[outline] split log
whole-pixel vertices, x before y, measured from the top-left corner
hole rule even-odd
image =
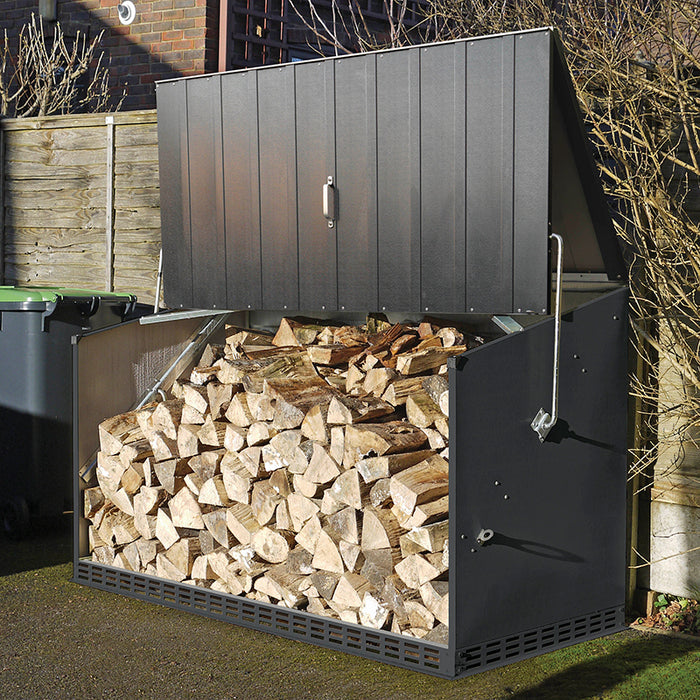
[[[300,346],[309,345],[313,343],[318,335],[325,328],[320,322],[316,322],[312,319],[300,317],[296,318],[283,318],[272,341],[273,345],[280,347],[289,346]]]
[[[166,549],[168,549],[181,538],[172,521],[168,509],[164,507],[158,509],[157,514],[157,518],[155,532],[157,538]]]
[[[228,496],[222,475],[218,474],[209,479],[203,483],[200,489],[198,500],[199,504],[225,507],[231,504],[232,500]]]
[[[145,437],[133,441],[123,446],[119,454],[119,459],[126,468],[136,462],[142,462],[153,455],[149,441]]]
[[[201,426],[196,424],[181,423],[178,429],[177,440],[178,454],[184,458],[191,457],[199,453],[200,449],[199,432]]]
[[[421,547],[421,551],[427,551],[433,553],[443,550],[445,541],[449,535],[449,522],[446,520],[427,525],[411,529],[405,536]]]
[[[440,409],[445,416],[449,416],[449,385],[448,381],[444,376],[438,375],[431,375],[431,376],[423,378],[422,383],[423,388],[433,401]]]
[[[232,501],[244,504],[250,503],[250,493],[252,486],[252,476],[250,472],[241,461],[238,456],[233,453],[227,453],[222,459],[220,464],[224,488],[229,499]]]
[[[312,565],[315,568],[340,574],[345,571],[343,561],[337,546],[325,531],[321,529],[316,542],[313,554]]]
[[[326,366],[336,366],[348,363],[349,360],[360,352],[357,346],[347,346],[337,342],[336,344],[314,345],[307,347],[307,352],[311,361],[315,364]]]
[[[365,591],[362,599],[362,603],[358,612],[360,624],[379,630],[385,627],[389,618],[390,611],[386,605],[368,591]]]
[[[357,518],[357,510],[352,507],[347,507],[329,516],[325,528],[326,532],[338,543],[342,540],[355,545],[359,545],[359,534]]]
[[[321,524],[317,515],[312,515],[306,522],[295,537],[295,541],[305,550],[313,556],[320,537],[322,532]]]
[[[172,496],[184,486],[184,475],[192,470],[188,465],[188,460],[172,459],[154,462],[152,465],[159,484]]]
[[[234,542],[226,523],[226,511],[222,509],[216,509],[202,514],[202,518],[204,525],[217,543],[227,548],[233,546]]]
[[[437,419],[444,419],[444,416],[438,406],[425,391],[416,391],[408,397],[405,405],[408,422],[420,428],[429,428],[436,423]]]
[[[223,445],[228,452],[238,452],[246,446],[246,436],[247,432],[245,428],[233,425],[234,424],[227,424]]]
[[[407,516],[402,510],[397,507],[392,510],[402,526],[406,529],[416,528],[436,521],[447,517],[449,506],[449,499],[447,495],[440,498],[418,505],[411,515]]]
[[[348,467],[369,456],[376,456],[413,451],[422,448],[427,442],[426,436],[420,429],[400,421],[391,421],[385,423],[373,424],[365,423],[357,425],[347,425],[345,433],[344,455],[343,464]]]
[[[361,546],[363,552],[380,549],[391,549],[399,546],[399,538],[402,533],[402,529],[390,510],[380,509],[365,508],[363,514]]]
[[[249,545],[253,534],[258,531],[261,527],[254,515],[251,506],[244,504],[236,503],[226,509],[226,525],[237,541],[244,545]]]
[[[327,416],[327,423],[335,425],[340,424],[344,425],[371,421],[394,413],[394,407],[380,398],[372,396],[354,396],[339,394],[333,396],[328,407]]]
[[[395,506],[408,516],[412,514],[416,506],[446,495],[448,491],[449,481],[449,472],[448,463],[438,455],[433,455],[427,459],[398,473],[391,477],[391,495]]]
[[[371,585],[364,577],[356,573],[349,572],[341,575],[333,593],[332,602],[339,606],[341,611],[350,609],[359,610],[362,604],[362,599],[365,593],[370,591]]]
[[[320,511],[319,507],[315,502],[301,494],[295,492],[288,495],[286,501],[293,531],[299,533],[306,522]]]
[[[381,398],[396,407],[405,404],[408,397],[414,392],[418,390],[422,387],[422,377],[408,377],[393,381],[387,388]]]
[[[312,456],[308,467],[304,473],[304,478],[314,483],[321,484],[325,484],[331,482],[339,476],[340,470],[337,464],[329,455],[324,447],[314,442]]]
[[[365,483],[369,484],[381,479],[387,478],[426,459],[435,453],[431,450],[420,450],[412,452],[389,454],[378,457],[368,457],[357,462],[356,468],[362,477]]]
[[[220,472],[220,467],[221,461],[226,453],[223,449],[198,453],[187,461],[187,465],[192,471],[198,475],[203,482],[208,480]]]
[[[204,445],[215,447],[223,447],[226,433],[229,423],[222,421],[214,421],[209,413],[200,428],[198,434],[199,441]]]
[[[466,352],[467,346],[455,346],[446,348],[441,345],[430,347],[409,353],[397,356],[396,361],[396,370],[403,375],[415,375],[438,367],[446,362],[448,358]]]
[[[272,563],[280,563],[286,560],[289,552],[289,546],[293,539],[292,535],[284,531],[279,531],[273,530],[267,527],[264,527],[252,534],[250,543],[256,554],[265,561]]]
[[[261,526],[267,525],[273,518],[277,504],[283,499],[278,492],[270,485],[269,480],[263,480],[253,484],[251,495],[251,508],[254,516]]]
[[[183,386],[183,397],[185,404],[186,404],[203,415],[209,411],[208,393],[206,387],[185,383]]]
[[[418,589],[424,584],[440,576],[441,572],[429,561],[419,554],[415,554],[403,559],[394,567],[397,574],[408,587],[412,589]]]
[[[432,580],[422,585],[419,590],[422,601],[424,605],[436,619],[445,625],[449,625],[449,583],[446,581],[436,581]]]
[[[234,385],[230,384],[223,384],[217,381],[212,381],[207,384],[207,399],[210,415],[215,421],[223,416],[225,409],[230,402],[233,394]]]
[[[144,437],[139,425],[136,415],[132,412],[128,412],[107,419],[101,422],[98,427],[98,431],[100,447],[100,451],[106,455],[117,455],[125,445],[136,440]]]
[[[152,515],[156,513],[158,507],[166,501],[167,494],[164,488],[160,487],[152,487],[142,486],[139,492],[134,496],[133,505],[135,514]]]
[[[191,492],[185,487],[177,492],[169,502],[169,508],[170,516],[173,526],[177,527],[195,529],[202,529],[205,527],[202,517],[202,512],[197,500]]]

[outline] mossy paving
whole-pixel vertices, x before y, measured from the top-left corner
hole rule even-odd
[[[499,698],[700,698],[700,645],[632,630],[456,681],[445,680],[254,631],[84,587],[69,581],[73,569],[69,563],[17,572],[19,552],[35,543],[0,543],[0,697],[7,698],[223,698],[233,700],[304,699],[324,700],[373,698],[395,700],[422,698],[489,700]],[[50,548],[69,556],[70,548],[60,549]]]

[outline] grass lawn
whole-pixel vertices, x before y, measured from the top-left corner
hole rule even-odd
[[[0,541],[0,697],[7,699],[92,697],[111,698],[225,698],[233,700],[358,699],[413,700],[417,698],[493,700],[501,698],[568,699],[588,698],[700,700],[700,641],[631,630],[455,681],[447,681],[355,657],[79,586],[71,583],[70,542],[65,533],[32,537],[21,543]]]

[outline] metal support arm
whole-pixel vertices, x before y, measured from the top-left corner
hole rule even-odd
[[[557,260],[555,306],[555,324],[553,366],[552,397],[552,403],[551,414],[541,407],[531,424],[532,429],[538,434],[540,441],[544,442],[547,436],[556,423],[558,416],[559,361],[560,353],[561,317],[562,276],[563,260],[563,240],[560,235],[553,233],[549,237],[557,242]]]

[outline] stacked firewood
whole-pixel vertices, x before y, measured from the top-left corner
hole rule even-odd
[[[84,491],[84,516],[90,521],[90,547],[94,561],[174,580],[438,642],[446,642],[448,618],[448,403],[447,360],[480,340],[430,322],[390,325],[382,316],[370,316],[365,326],[328,325],[303,319],[283,319],[276,333],[231,328],[225,345],[209,345],[187,380],[176,381],[170,398],[103,421],[99,427],[100,447],[96,472],[98,485]]]

